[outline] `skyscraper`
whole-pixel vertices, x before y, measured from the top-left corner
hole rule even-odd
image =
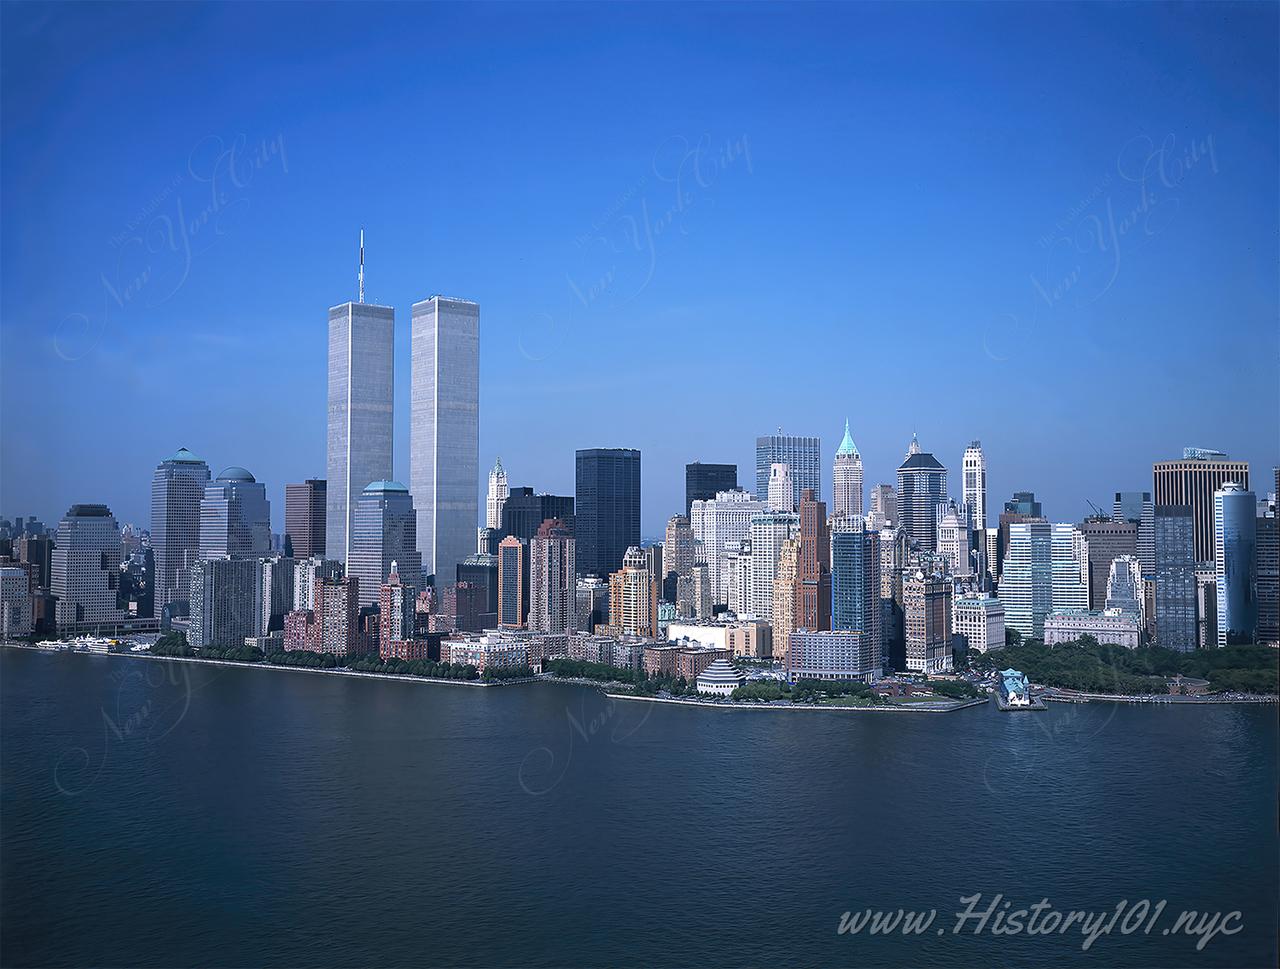
[[[531,487],[518,487],[509,490],[501,509],[499,527],[502,536],[513,535],[527,542],[532,540],[542,523],[550,519],[558,519],[572,531],[575,525],[575,509],[573,496],[561,496],[545,494],[535,494]]]
[[[1093,517],[1085,520],[1080,527],[1088,546],[1087,550],[1089,577],[1088,581],[1089,593],[1086,608],[1101,610],[1105,607],[1106,590],[1112,561],[1119,556],[1136,556],[1138,527],[1133,521]]]
[[[951,616],[953,589],[951,581],[941,573],[914,569],[904,577],[903,584],[906,667],[909,671],[930,674],[950,671],[953,667]]]
[[[151,503],[151,543],[154,555],[154,614],[160,619],[166,606],[175,606],[177,614],[186,614],[190,584],[190,566],[199,559],[200,517],[201,502],[210,476],[208,465],[184,447],[157,466],[153,475]]]
[[[327,484],[325,479],[308,479],[301,483],[287,484],[285,491],[285,532],[288,545],[287,549],[294,558],[305,559],[316,557],[324,558],[326,547]]]
[[[1079,528],[1069,523],[1056,523],[1051,526],[1051,554],[1052,568],[1051,601],[1052,609],[1087,609],[1089,602],[1089,563],[1086,539]]]
[[[200,507],[200,533],[199,550],[201,559],[226,557],[239,558],[257,558],[269,554],[271,545],[270,507],[265,486],[244,468],[232,466],[223,470],[213,482],[206,485]]]
[[[686,465],[685,483],[686,517],[690,516],[692,501],[712,499],[718,492],[738,489],[737,465],[694,462]]]
[[[664,580],[669,576],[689,576],[694,563],[694,539],[689,519],[684,516],[679,515],[669,518],[666,529],[663,552]]]
[[[874,530],[896,525],[896,493],[893,485],[881,483],[874,486],[871,491],[870,498],[870,512],[868,526]]]
[[[499,544],[494,554],[478,553],[468,557],[456,570],[458,592],[456,616],[459,630],[478,631],[496,626],[499,607]],[[472,609],[464,615],[463,608]]]
[[[1256,643],[1274,646],[1280,643],[1280,532],[1278,528],[1280,521],[1275,514],[1256,518],[1256,542],[1258,609]]]
[[[1113,504],[1113,519],[1120,521],[1130,521],[1136,525],[1136,544],[1137,556],[1142,568],[1144,577],[1153,576],[1155,571],[1154,506],[1150,492],[1127,491],[1115,493]]]
[[[577,567],[579,575],[608,576],[621,567],[623,557],[629,548],[640,545],[641,453],[634,449],[612,448],[578,449],[576,456],[575,527]]]
[[[369,482],[359,497],[353,515],[347,574],[359,580],[358,602],[361,609],[377,602],[380,588],[390,574],[392,561],[398,562],[398,570],[414,584],[423,569],[417,541],[417,517],[413,500],[405,486],[397,481],[383,481]]]
[[[117,605],[121,551],[120,532],[116,521],[107,506],[100,504],[74,504],[58,525],[52,557],[51,591],[56,598],[56,624],[59,632],[86,631],[100,625],[109,625],[123,619],[124,613]]]
[[[877,532],[856,529],[832,533],[831,538],[831,584],[832,588],[831,629],[862,632],[873,640],[878,665],[882,654],[880,594],[881,589],[879,536]]]
[[[502,525],[502,514],[503,506],[509,494],[507,475],[501,464],[499,456],[489,474],[486,504],[486,527],[492,529],[500,529]]]
[[[498,626],[505,628],[524,628],[529,610],[528,546],[523,540],[509,535],[500,542],[498,554]]]
[[[294,582],[296,571],[295,559],[278,555],[273,555],[257,560],[255,580],[256,610],[253,636],[265,636],[272,632],[282,630],[284,616],[294,609]]]
[[[398,568],[398,562],[393,561],[389,575],[380,586],[378,594],[379,610],[379,654],[384,659],[397,654],[393,643],[409,641],[414,638],[416,623],[416,585],[403,583]]]
[[[863,469],[862,460],[850,433],[849,423],[847,419],[844,435],[835,455],[833,467],[833,516],[843,518],[855,515],[861,516],[864,510],[863,499]]]
[[[1255,494],[1239,483],[1228,481],[1215,491],[1213,499],[1215,531],[1215,567],[1217,587],[1217,643],[1219,647],[1254,642],[1258,617],[1256,559],[1256,518],[1257,500]]]
[[[818,500],[814,491],[807,488],[802,492],[798,508],[800,545],[797,561],[795,628],[811,631],[830,630],[831,589],[830,562],[830,534],[827,523],[825,502]]]
[[[394,311],[391,307],[362,303],[347,302],[329,309],[327,429],[326,553],[329,558],[344,562],[348,561],[350,525],[356,501],[368,483],[393,477],[393,375]]]
[[[724,562],[727,552],[741,548],[742,541],[749,540],[751,533],[751,519],[769,510],[764,502],[757,501],[747,493],[736,489],[731,492],[722,492],[706,501],[695,501],[690,514],[689,526],[694,536],[694,562],[706,562],[713,603],[728,603],[728,585]]]
[[[419,548],[426,574],[435,575],[440,588],[455,575],[457,565],[474,552],[478,522],[479,342],[479,306],[475,302],[436,296],[412,306],[411,365],[410,486],[417,507]]]
[[[788,466],[783,463],[774,463],[770,468],[770,474],[767,489],[767,504],[770,511],[789,513],[795,511],[795,491]]]
[[[610,600],[610,624],[619,634],[653,637],[657,632],[657,585],[649,571],[642,551],[637,547],[630,547],[624,554],[621,569],[610,574],[609,578]]]
[[[1145,614],[1143,580],[1140,562],[1134,555],[1117,556],[1111,563],[1105,598],[1105,610],[1114,610],[1138,620],[1140,630],[1145,624]]]
[[[753,613],[752,565],[753,559],[751,543],[748,538],[736,546],[727,548],[722,555],[720,574],[725,587],[724,602],[728,611],[738,616],[745,616]]]
[[[980,441],[974,440],[968,446],[963,455],[962,464],[963,474],[962,501],[969,511],[971,529],[986,529],[987,465]]]
[[[343,574],[343,566],[335,560],[326,560],[318,557],[304,560],[295,560],[294,567],[293,594],[293,610],[298,611],[314,609],[315,600],[315,590],[319,582],[327,579],[332,580],[340,578]]]
[[[1190,506],[1160,506],[1154,508],[1154,531],[1156,566],[1155,577],[1155,625],[1157,644],[1164,648],[1190,653],[1197,647],[1195,562],[1194,551],[1194,525]]]
[[[932,454],[922,451],[914,434],[904,461],[898,468],[897,507],[897,524],[904,528],[911,543],[926,552],[936,552],[936,506],[947,499],[947,470]]]
[[[246,637],[259,635],[259,604],[256,600],[258,562],[244,558],[207,558],[193,565],[190,575],[190,619],[187,634],[189,644],[197,648],[210,647],[226,648],[243,646]]]
[[[1186,447],[1182,461],[1156,462],[1153,467],[1155,505],[1185,505],[1191,507],[1194,526],[1196,562],[1215,561],[1214,540],[1214,492],[1228,481],[1237,483],[1247,490],[1249,486],[1248,462],[1230,460],[1220,452]]]
[[[1053,607],[1053,527],[1044,520],[1029,520],[1008,523],[1007,528],[1009,539],[998,597],[1004,605],[1006,627],[1017,631],[1025,638],[1042,638],[1045,618]]]
[[[774,602],[774,589],[777,566],[784,542],[798,531],[799,520],[797,515],[789,511],[769,511],[752,517],[750,527],[750,543],[749,612],[759,619],[771,622]],[[786,494],[789,502],[790,492],[789,487]]]
[[[970,554],[971,540],[970,524],[972,519],[967,508],[952,501],[946,501],[937,505],[936,514],[937,554],[946,558],[951,576],[970,576],[974,570]]]
[[[562,521],[552,519],[542,523],[530,545],[530,607],[528,625],[531,630],[552,634],[561,634],[573,631],[576,627],[576,587],[575,540],[571,529]]]
[[[7,641],[11,638],[29,636],[32,631],[32,577],[28,569],[18,566],[0,565],[0,639]]]
[[[756,498],[762,502],[768,499],[768,484],[771,466],[776,463],[787,464],[793,485],[793,507],[798,507],[802,491],[807,488],[813,490],[815,498],[820,498],[822,494],[821,442],[819,437],[784,435],[780,431],[778,435],[758,436],[756,448]]]
[[[774,590],[774,602],[772,612],[773,658],[786,664],[788,657],[791,633],[796,629],[795,614],[797,598],[797,577],[800,552],[800,539],[797,534],[783,543],[775,573]]]

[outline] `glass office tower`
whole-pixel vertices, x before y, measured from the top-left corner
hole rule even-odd
[[[393,366],[394,310],[390,307],[348,302],[329,309],[328,395],[327,402],[327,476],[325,546],[327,557],[346,563],[350,550],[350,533],[355,504],[368,483],[392,478],[393,452]]]
[[[1256,521],[1257,503],[1255,494],[1236,482],[1226,482],[1214,493],[1215,565],[1217,588],[1217,646],[1253,643],[1256,631],[1258,609],[1256,581]]]
[[[457,566],[475,551],[479,512],[479,305],[472,301],[435,296],[412,306],[411,367],[410,485],[418,515],[418,540],[424,574],[436,576],[439,589],[455,577]]]
[[[579,576],[594,575],[603,578],[622,568],[623,558],[629,547],[640,545],[641,454],[639,450],[619,448],[591,448],[576,451],[575,535],[577,572]]]

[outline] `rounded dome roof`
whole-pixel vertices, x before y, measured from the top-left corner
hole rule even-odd
[[[234,481],[255,482],[255,478],[250,472],[243,468],[238,466],[230,466],[223,470],[219,475],[217,481]]]

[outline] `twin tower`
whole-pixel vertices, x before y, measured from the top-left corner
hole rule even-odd
[[[410,490],[416,508],[416,539],[425,574],[438,576],[438,588],[454,580],[457,564],[474,552],[478,509],[479,305],[471,301],[436,296],[413,304],[411,314]],[[393,479],[394,397],[394,308],[359,301],[337,305],[329,310],[326,541],[329,557],[349,562],[353,517],[359,496],[369,483]]]

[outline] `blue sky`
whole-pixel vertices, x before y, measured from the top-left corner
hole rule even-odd
[[[239,463],[267,483],[278,528],[286,482],[324,474],[326,308],[354,296],[356,233],[366,227],[368,296],[397,308],[396,476],[408,481],[408,307],[435,292],[478,299],[482,312],[481,467],[500,454],[514,484],[572,494],[575,447],[636,446],[643,450],[643,531],[653,535],[681,505],[686,461],[736,461],[752,481],[755,436],[777,429],[821,435],[829,457],[849,416],[870,484],[891,479],[913,432],[951,469],[954,492],[964,444],[980,437],[988,454],[992,509],[1014,489],[1034,489],[1055,519],[1077,519],[1116,490],[1150,488],[1150,464],[1195,444],[1250,460],[1259,491],[1280,458],[1276,6],[1207,5],[424,6],[4,4],[2,25],[0,512],[58,518],[73,501],[106,501],[122,520],[149,523],[149,479],[156,462],[185,445],[219,468]]]

